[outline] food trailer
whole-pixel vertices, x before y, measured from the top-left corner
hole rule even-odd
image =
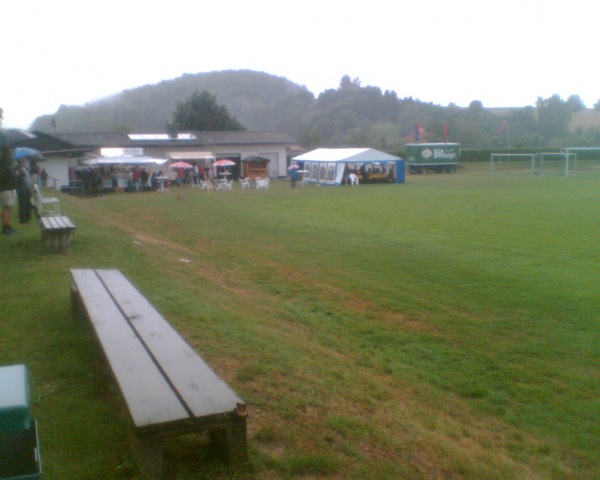
[[[406,162],[410,174],[426,174],[431,172],[438,173],[454,173],[459,169],[460,149],[460,144],[456,143],[414,143],[410,144],[406,144],[405,149]]]

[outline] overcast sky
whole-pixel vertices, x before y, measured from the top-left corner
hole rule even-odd
[[[192,0],[2,0],[0,106],[4,111],[4,126],[27,128],[37,116],[54,113],[62,105],[81,105],[129,89],[178,77],[185,73],[246,69],[268,72],[305,86],[316,95],[327,89],[337,88],[343,75],[361,79],[361,83],[395,91],[400,98],[411,97],[436,104],[467,106],[473,100],[479,100],[487,107],[534,105],[538,97],[578,95],[590,109],[600,98],[600,34],[598,30],[600,6],[591,0],[505,0],[492,2],[479,0],[372,0],[364,1],[342,0],[222,0],[215,2]]]

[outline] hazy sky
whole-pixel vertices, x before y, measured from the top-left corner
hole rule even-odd
[[[395,91],[400,98],[410,97],[437,104],[467,106],[473,100],[480,100],[485,107],[534,105],[538,97],[578,95],[589,108],[600,99],[600,35],[598,25],[600,6],[591,0],[505,0],[492,2],[483,0],[307,0],[292,2],[285,0],[222,0],[215,2],[195,0],[2,0],[0,106],[4,111],[4,126],[27,128],[37,116],[54,113],[61,105],[80,105],[136,87],[175,78],[187,73],[248,69],[279,75],[306,87],[316,95],[327,89],[337,88],[343,75],[361,79],[361,83]]]

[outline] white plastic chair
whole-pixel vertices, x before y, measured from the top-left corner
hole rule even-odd
[[[352,173],[349,176],[351,186],[352,185],[359,185],[359,180],[356,174]]]
[[[256,179],[256,189],[258,190],[262,189],[263,190],[268,190],[269,186],[269,183],[267,179]]]
[[[242,189],[250,189],[250,183],[248,179],[244,178],[239,178],[239,181]]]
[[[58,198],[52,197],[48,197],[44,198],[38,188],[37,184],[33,184],[33,194],[31,200],[32,204],[36,207],[38,212],[40,216],[47,215],[60,215],[60,202]]]

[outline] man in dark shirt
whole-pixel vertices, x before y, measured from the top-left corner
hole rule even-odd
[[[17,232],[11,227],[12,209],[16,202],[16,178],[12,160],[12,153],[3,136],[0,136],[0,203],[2,207],[2,233],[6,235],[11,235]]]

